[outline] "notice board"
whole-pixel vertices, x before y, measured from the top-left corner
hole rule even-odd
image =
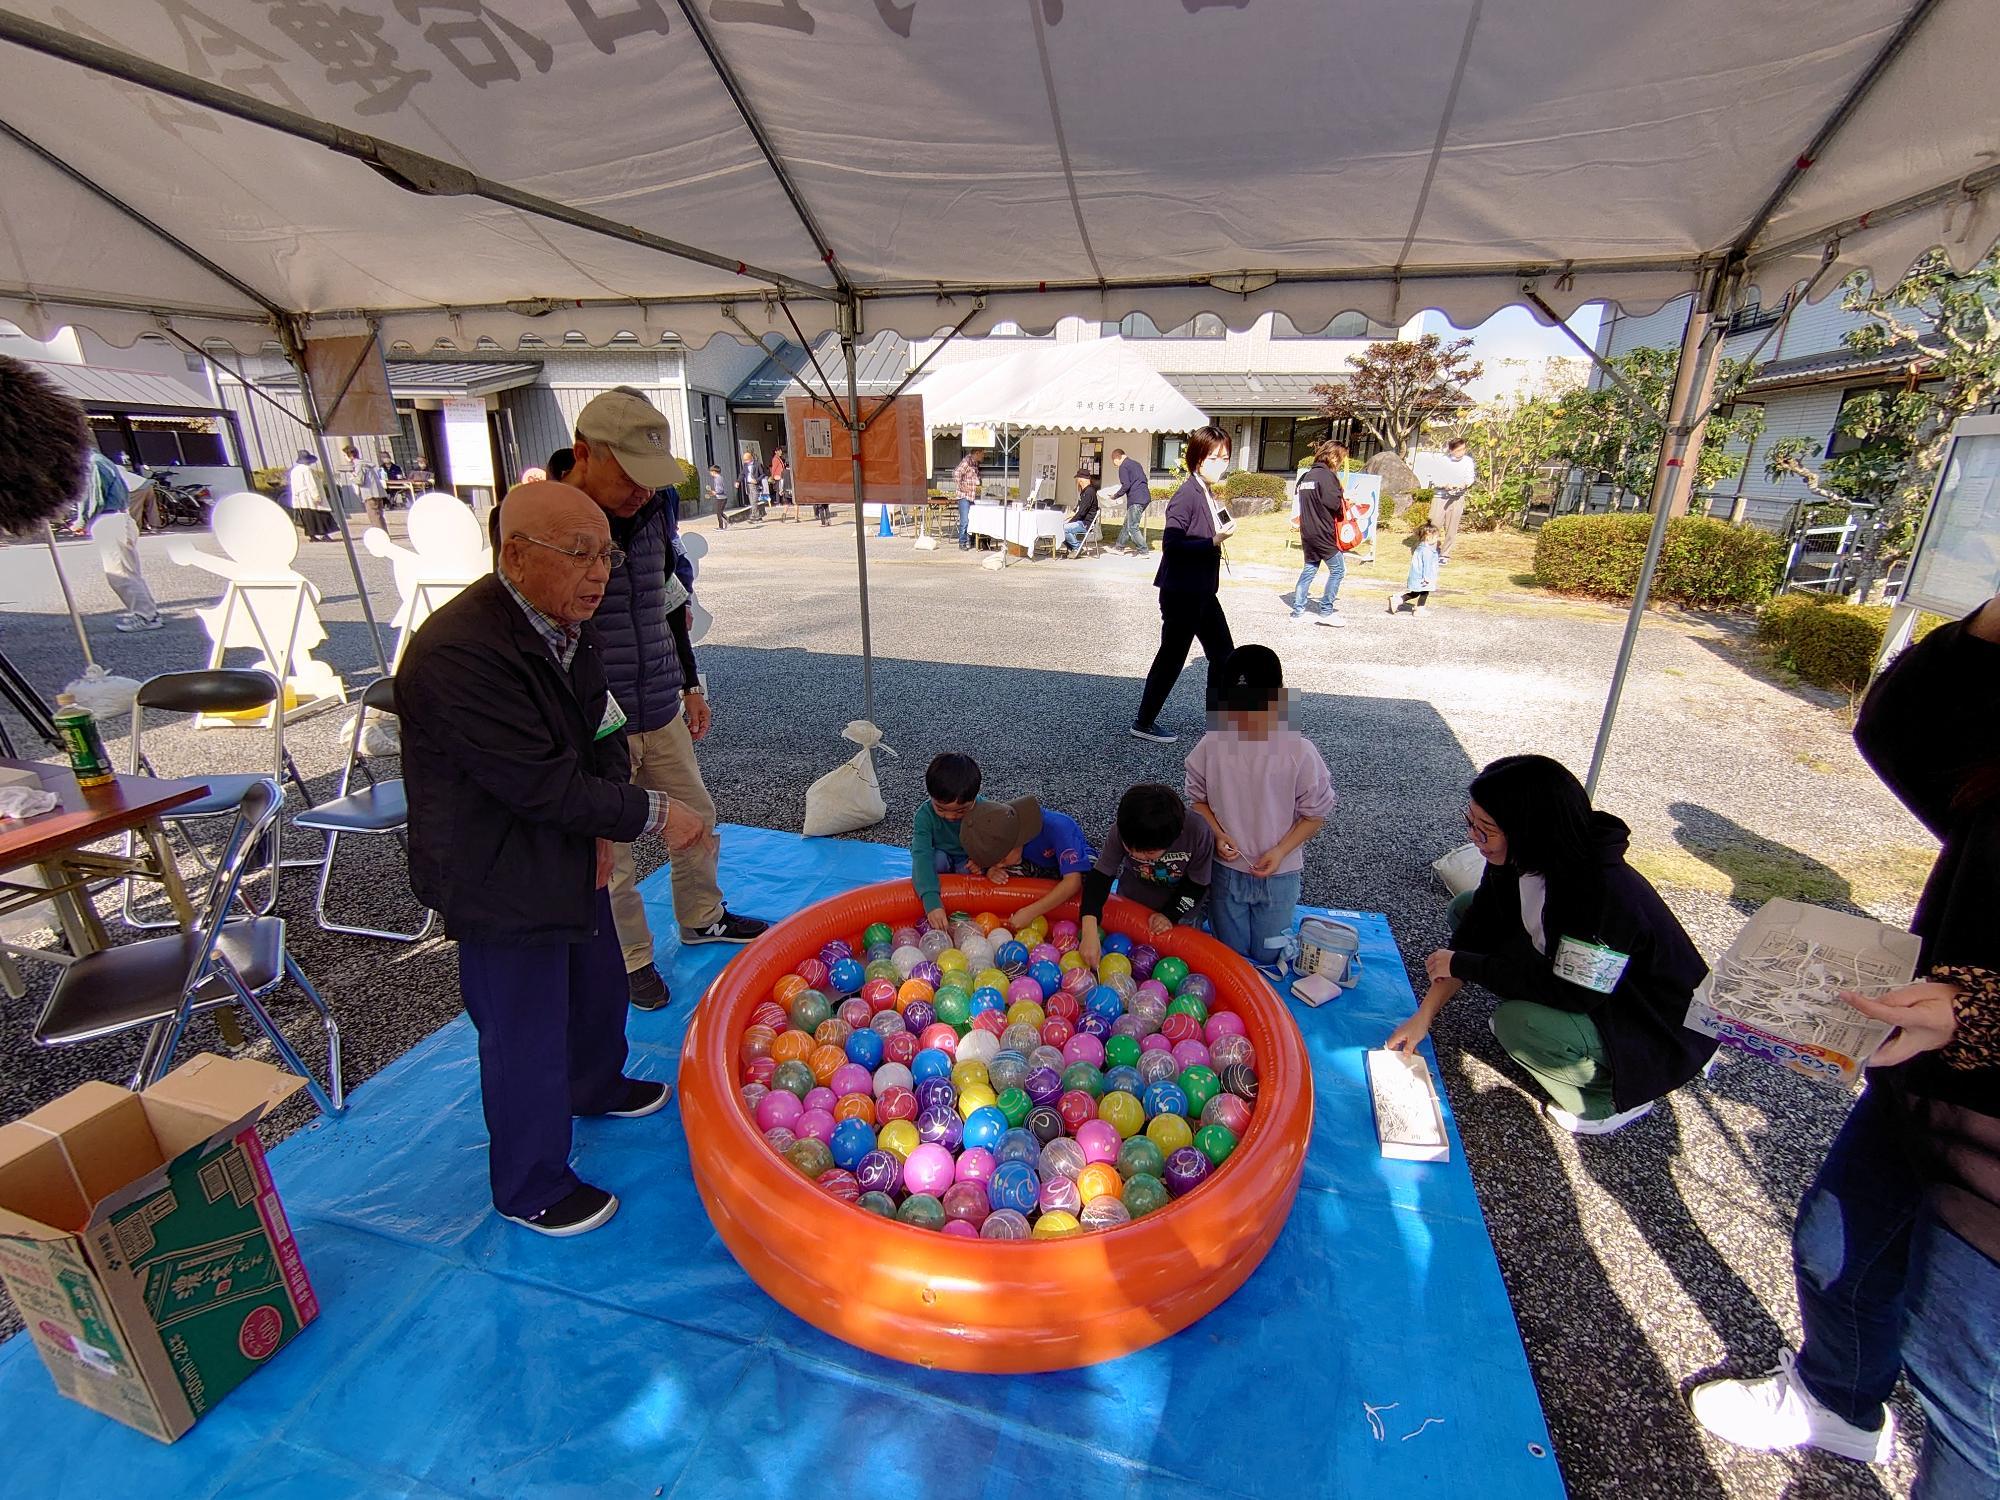
[[[860,405],[861,420],[868,424],[862,435],[861,451],[864,500],[870,504],[912,505],[924,501],[930,475],[921,396],[905,395],[888,400],[863,400]],[[840,505],[854,502],[852,456],[847,426],[838,413],[824,403],[807,396],[786,397],[787,442],[793,459],[792,484],[800,505]]]
[[[449,481],[454,487],[481,486],[491,488],[496,484],[486,408],[483,399],[476,398],[447,398],[442,402],[446,456]]]
[[[1900,603],[1952,619],[1961,619],[2000,591],[2000,417],[1968,417],[1956,422],[1929,509],[1924,520]]]

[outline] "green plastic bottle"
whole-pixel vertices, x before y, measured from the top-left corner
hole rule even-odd
[[[115,772],[94,716],[71,695],[59,694],[53,721],[63,741],[79,785],[86,788],[110,784],[115,780]]]

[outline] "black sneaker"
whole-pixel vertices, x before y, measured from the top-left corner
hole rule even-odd
[[[1164,729],[1155,722],[1131,725],[1128,733],[1136,738],[1162,744],[1173,743],[1177,740],[1177,735],[1173,732]]]
[[[667,983],[655,965],[650,964],[641,969],[627,973],[628,997],[632,1007],[647,1011],[653,1011],[666,1007],[671,997]]]
[[[614,1216],[619,1206],[616,1196],[589,1184],[580,1184],[573,1191],[553,1205],[532,1216],[522,1217],[507,1215],[502,1216],[535,1232],[552,1237],[570,1237],[587,1233],[601,1226]]]
[[[683,925],[680,930],[682,944],[687,945],[718,943],[747,943],[762,935],[769,927],[769,922],[762,919],[737,915],[725,910],[715,922],[698,928]]]
[[[628,1078],[626,1082],[626,1099],[619,1107],[601,1112],[607,1118],[641,1118],[660,1112],[672,1098],[673,1090],[671,1085],[663,1082]]]

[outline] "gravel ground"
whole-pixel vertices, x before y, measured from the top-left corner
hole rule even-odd
[[[1712,1373],[1763,1370],[1799,1335],[1787,1244],[1793,1207],[1845,1111],[1847,1095],[1737,1057],[1613,1140],[1576,1140],[1548,1126],[1485,1028],[1485,1003],[1469,994],[1436,1028],[1439,1059],[1568,1484],[1577,1497],[1851,1497],[1907,1494],[1918,1411],[1903,1398],[1897,1461],[1878,1470],[1833,1459],[1751,1455],[1705,1439],[1687,1414],[1684,1391]],[[1447,938],[1442,904],[1426,863],[1462,839],[1463,788],[1477,766],[1504,752],[1540,750],[1584,766],[1623,621],[1619,611],[1525,596],[1454,600],[1448,581],[1425,617],[1388,617],[1381,604],[1402,570],[1386,551],[1380,564],[1349,569],[1345,630],[1286,623],[1281,571],[1239,568],[1224,589],[1236,638],[1278,646],[1298,696],[1297,723],[1325,749],[1342,802],[1331,828],[1308,848],[1305,901],[1386,911],[1419,983],[1423,956]],[[1853,754],[1840,703],[1749,672],[1740,629],[1705,619],[1661,617],[1644,630],[1598,803],[1633,824],[1636,857],[1679,878],[1664,892],[1705,952],[1715,954],[1776,880],[1804,879],[1816,898],[1904,921],[1929,841]],[[977,754],[992,793],[1031,791],[1101,831],[1121,788],[1144,778],[1177,782],[1187,745],[1152,747],[1124,736],[1158,630],[1148,562],[1115,558],[984,571],[950,546],[931,554],[870,537],[877,722],[901,759],[880,761],[890,820],[861,836],[900,842],[929,756],[949,747]],[[700,652],[717,712],[703,767],[724,821],[797,828],[807,783],[852,752],[838,730],[863,710],[852,531],[805,524],[708,532],[701,594],[718,623]],[[324,934],[311,924],[309,872],[292,872],[282,898],[300,961],[342,1017],[351,1087],[459,1011],[452,948],[436,937],[410,947]],[[151,538],[146,563],[171,625],[144,637],[110,632],[111,599],[87,546],[64,549],[101,658],[134,678],[197,660],[205,645],[191,607],[214,596],[206,576],[171,565]],[[0,548],[0,646],[50,694],[79,664],[43,551]],[[25,1038],[40,988],[24,1002],[0,1002],[0,1118],[10,1118],[83,1080],[129,1073],[136,1039],[40,1053]],[[326,591],[327,661],[359,678],[371,665],[353,589],[337,547],[313,547],[300,565]],[[400,862],[363,845],[338,890],[360,911],[400,921]],[[287,737],[317,796],[338,777],[344,712],[296,723]],[[253,758],[250,735],[161,736],[161,769]],[[1193,663],[1162,719],[1190,736],[1199,726],[1201,662]],[[386,565],[363,557],[376,601],[394,597]],[[279,1012],[295,1037],[309,1021],[296,1001]],[[273,1123],[282,1132],[307,1116],[296,1102]]]

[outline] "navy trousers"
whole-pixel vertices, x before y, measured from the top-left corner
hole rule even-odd
[[[607,890],[596,895],[595,934],[585,942],[518,947],[464,940],[458,946],[463,1001],[478,1033],[483,1108],[490,1139],[489,1162],[493,1203],[502,1214],[527,1218],[557,1203],[580,1184],[569,1165],[573,1116],[601,1113],[619,1106],[625,1094],[627,979]]]

